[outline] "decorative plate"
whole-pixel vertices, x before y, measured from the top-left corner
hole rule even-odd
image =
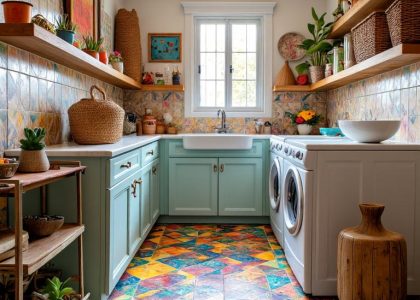
[[[305,39],[306,38],[302,35],[297,33],[292,32],[284,34],[280,39],[279,39],[277,47],[280,54],[285,60],[290,61],[294,61],[302,59],[305,55],[305,50],[303,49],[298,48],[298,44],[299,46]]]

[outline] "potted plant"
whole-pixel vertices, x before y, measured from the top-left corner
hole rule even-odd
[[[308,23],[308,29],[311,34],[313,38],[304,40],[299,47],[305,50],[307,55],[309,56],[309,72],[312,84],[324,78],[324,71],[323,69],[327,61],[327,53],[332,49],[332,45],[328,42],[326,40],[332,29],[333,22],[325,23],[325,17],[326,13],[325,13],[319,17],[316,12],[314,8],[312,8],[312,16],[314,20],[314,24]]]
[[[298,85],[307,85],[309,82],[308,72],[310,65],[307,61],[296,66],[295,68],[298,74],[296,81]]]
[[[32,13],[32,9],[33,5],[30,3],[22,1],[3,1],[2,3],[3,7],[5,23],[30,23],[31,21]]]
[[[47,279],[47,283],[43,289],[42,294],[35,292],[34,291],[33,296],[38,297],[35,299],[50,300],[59,300],[76,299],[71,295],[75,295],[75,290],[74,292],[73,288],[67,286],[69,279],[68,279],[63,282],[61,282],[59,278],[55,277],[51,278],[53,279]]]
[[[71,44],[73,44],[74,40],[74,37],[76,29],[76,25],[70,21],[69,16],[66,14],[60,16],[55,20],[56,24],[56,35],[67,42]]]
[[[112,67],[116,70],[122,73],[123,73],[124,69],[123,60],[121,53],[119,51],[115,50],[110,54],[109,59],[110,62]]]
[[[46,130],[43,128],[34,128],[36,129],[25,128],[24,131],[25,139],[20,140],[21,145],[20,162],[18,170],[21,172],[43,172],[48,170],[50,166],[45,150],[45,145],[44,141],[46,134]]]
[[[290,118],[292,123],[292,124],[297,126],[298,133],[301,135],[308,135],[312,131],[312,127],[320,122],[321,118],[321,115],[317,114],[313,109],[311,109],[306,105],[304,105],[303,109],[296,113],[287,112],[286,111],[285,116]]]
[[[92,36],[88,35],[83,37],[84,42],[84,46],[83,51],[90,55],[91,56],[97,59],[99,59],[99,51],[103,42],[103,38],[98,39],[100,40],[95,40]]]

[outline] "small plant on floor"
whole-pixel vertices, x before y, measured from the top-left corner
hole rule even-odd
[[[22,150],[20,156],[20,162],[19,166],[18,171],[23,172],[43,172],[48,170],[50,166],[45,150],[45,144],[46,130],[43,128],[24,128],[24,134],[25,138],[20,140],[21,145],[20,147]]]
[[[70,295],[75,293],[76,292],[72,288],[67,286],[68,284],[69,279],[68,279],[63,282],[61,282],[59,278],[55,277],[51,278],[53,279],[47,279],[47,283],[42,292],[47,295],[48,295],[48,300],[63,300],[68,299]]]
[[[46,135],[46,131],[45,128],[36,128],[32,129],[28,128],[25,128],[24,131],[25,139],[21,139],[20,141],[21,145],[20,148],[24,150],[30,151],[31,150],[41,150],[45,148],[45,145],[44,140]]]

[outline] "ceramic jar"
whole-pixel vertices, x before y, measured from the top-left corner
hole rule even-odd
[[[311,133],[312,129],[312,125],[304,124],[299,124],[298,123],[297,128],[299,135],[309,135]]]
[[[56,30],[56,35],[70,44],[73,44],[74,40],[75,33],[74,31],[64,30]]]
[[[111,64],[112,68],[122,73],[124,72],[124,67],[123,62],[111,62]]]
[[[32,10],[33,5],[30,3],[22,1],[4,1],[2,2],[5,21],[5,23],[29,23],[31,22]]]

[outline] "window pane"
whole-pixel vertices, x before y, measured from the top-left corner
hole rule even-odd
[[[201,52],[215,52],[216,30],[216,24],[201,24],[200,27],[200,48]]]
[[[217,81],[216,84],[216,106],[219,107],[225,107],[225,82],[223,81]]]
[[[247,81],[247,107],[255,107],[256,105],[256,81]]]
[[[256,79],[256,68],[257,62],[256,53],[247,53],[247,79]]]
[[[246,85],[246,81],[233,81],[232,84],[232,106],[235,107],[246,107],[247,98],[246,95],[247,90]]]
[[[217,39],[216,44],[217,52],[225,52],[225,24],[218,24],[217,27]]]
[[[216,82],[214,81],[201,81],[200,84],[200,106],[209,107],[214,107],[216,102],[216,89],[215,91],[216,86]]]
[[[235,79],[246,79],[247,71],[247,61],[246,63],[247,54],[245,53],[232,53],[232,64],[234,71],[233,69],[232,78]]]
[[[200,57],[201,63],[201,79],[215,79],[216,75],[216,54],[214,53],[201,53]]]
[[[257,25],[255,24],[247,24],[247,52],[256,52],[257,40]]]
[[[216,79],[223,80],[225,79],[225,54],[223,53],[217,53],[216,72]]]
[[[247,25],[245,24],[233,24],[232,27],[232,51],[235,52],[245,52],[247,45],[246,47]]]

